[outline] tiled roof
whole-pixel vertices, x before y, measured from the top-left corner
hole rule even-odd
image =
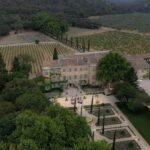
[[[96,65],[99,59],[100,59],[106,55],[109,51],[105,51],[101,52],[95,52],[79,53],[73,54],[61,56],[60,57],[59,59],[47,64],[45,63],[46,65],[43,66],[47,67],[61,67],[66,66],[64,67],[71,66],[78,66],[90,64],[91,65]],[[143,55],[139,54],[141,55],[127,55],[125,56],[127,59],[133,66],[136,70],[140,69],[144,69],[149,68],[149,64],[145,61],[145,58],[150,58],[150,54]]]

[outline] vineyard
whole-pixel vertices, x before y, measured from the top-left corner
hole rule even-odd
[[[129,54],[137,54],[146,53],[150,53],[150,36],[146,35],[141,35],[132,33],[128,33],[117,31],[109,31],[111,32],[107,32],[99,34],[95,34],[87,36],[83,36],[79,37],[80,40],[84,39],[86,43],[89,39],[91,44],[90,46],[92,50],[111,50],[119,52],[121,52]]]
[[[0,46],[0,52],[2,55],[6,64],[6,68],[9,70],[11,69],[11,65],[14,57],[23,54],[27,54],[31,56],[33,60],[32,67],[32,74],[36,75],[41,73],[42,66],[44,61],[48,61],[50,62],[52,61],[53,53],[54,48],[56,48],[58,52],[59,55],[62,55],[66,53],[72,53],[76,52],[74,50],[59,43],[53,42],[54,43],[50,42],[52,43],[48,43],[32,44],[33,43],[28,44],[14,45]]]

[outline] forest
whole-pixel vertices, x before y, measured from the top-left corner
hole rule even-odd
[[[146,13],[150,11],[150,1],[148,0],[139,1],[132,3],[121,4],[119,3],[113,3],[113,1],[105,0],[60,0],[62,1],[54,0],[21,0],[23,1],[17,0],[0,0],[0,35],[4,35],[8,34],[10,30],[31,29],[33,28],[33,19],[36,14],[40,12],[46,12],[52,16],[66,21],[71,25],[80,27],[93,28],[97,28],[101,25],[86,19],[86,18],[90,16],[104,15],[113,14],[117,14],[135,12],[146,12]]]

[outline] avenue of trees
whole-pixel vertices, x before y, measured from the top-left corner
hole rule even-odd
[[[43,93],[42,93],[35,80],[28,79],[29,72],[31,71],[31,67],[29,67],[30,62],[24,63],[25,56],[20,56],[15,58],[12,64],[12,70],[8,73],[5,68],[5,64],[0,53],[0,83],[2,83],[0,89],[0,149],[3,150],[66,150],[110,150],[110,146],[105,141],[101,141],[95,142],[91,140],[91,130],[84,117],[77,115],[73,112],[69,110],[58,105],[54,105],[50,103]]]

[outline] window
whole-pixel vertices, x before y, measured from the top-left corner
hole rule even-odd
[[[80,71],[82,71],[82,68],[80,68]]]
[[[66,69],[63,69],[63,72],[66,72]]]
[[[63,80],[66,80],[66,76],[65,77],[64,75]]]
[[[71,80],[71,76],[69,76],[69,80]]]
[[[74,68],[74,71],[77,71],[77,68]]]
[[[71,72],[71,68],[70,67],[69,72]]]
[[[77,79],[77,76],[75,74],[74,79]]]
[[[85,73],[84,78],[87,78],[87,75]]]

